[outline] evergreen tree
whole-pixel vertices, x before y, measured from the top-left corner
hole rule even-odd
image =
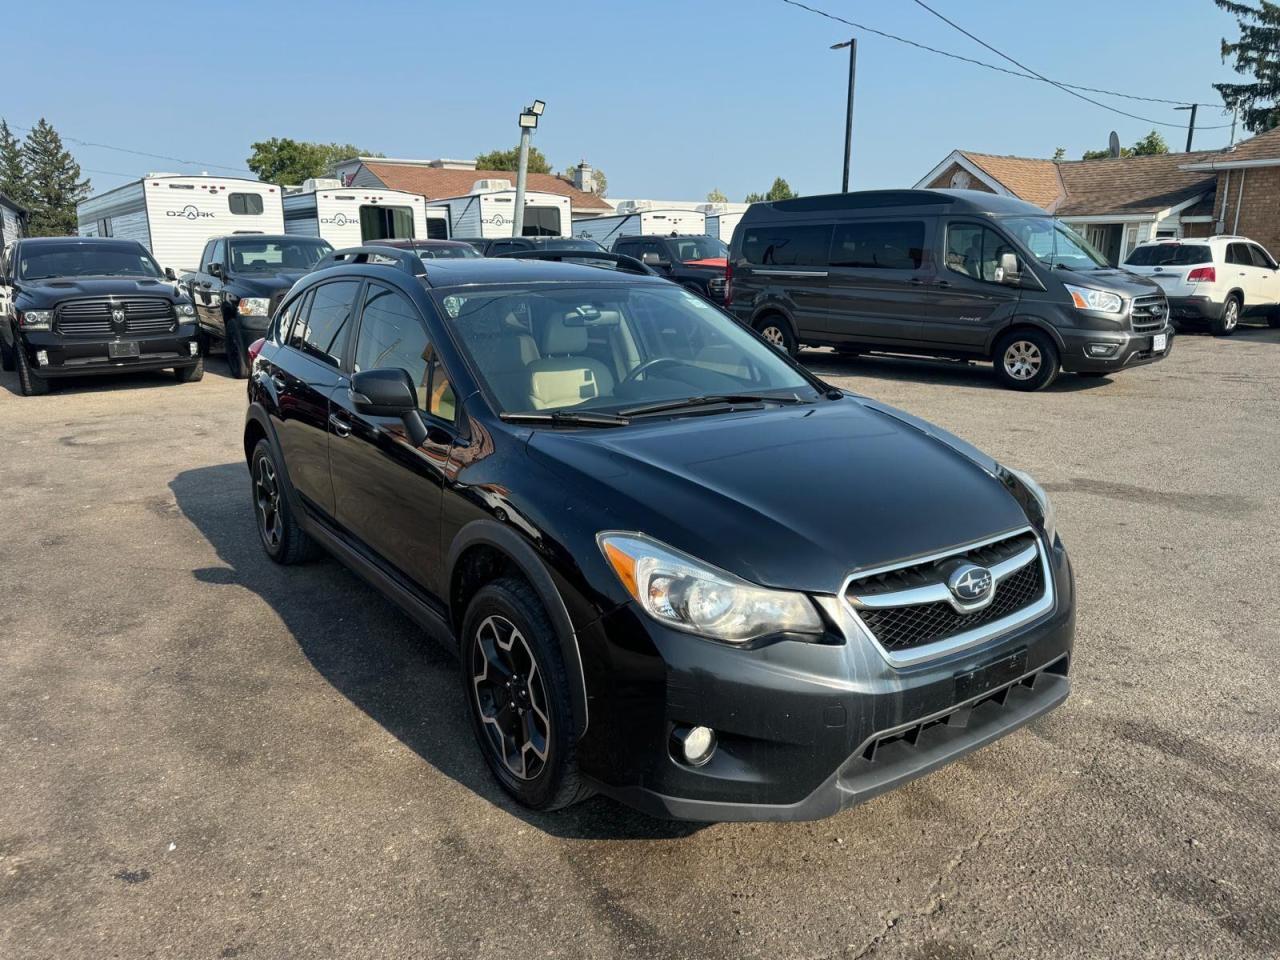
[[[0,192],[16,203],[26,206],[27,180],[21,145],[4,120],[0,118]]]
[[[42,118],[29,133],[23,146],[23,160],[27,172],[28,192],[24,199],[30,210],[29,231],[30,236],[73,236],[77,229],[76,205],[88,196],[90,189],[89,180],[80,180],[81,168],[64,146],[61,139],[51,125]]]
[[[1229,57],[1236,72],[1252,77],[1252,83],[1213,83],[1228,108],[1238,109],[1245,128],[1254,133],[1272,129],[1280,120],[1280,5],[1263,0],[1256,6],[1231,0],[1214,0],[1216,6],[1236,16],[1240,37],[1235,43],[1221,40],[1221,57],[1225,63]]]
[[[751,203],[766,201],[774,201],[791,199],[798,196],[783,177],[776,177],[768,192],[764,194],[754,192],[750,193],[744,198],[744,202]]]
[[[727,196],[718,188],[713,188],[707,195],[707,201],[714,203],[724,203],[728,202]]]

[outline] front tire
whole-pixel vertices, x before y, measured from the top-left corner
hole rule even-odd
[[[235,379],[246,379],[248,371],[248,367],[243,342],[243,337],[238,324],[235,320],[228,320],[226,324],[226,338],[224,342],[225,355],[231,376]]]
[[[1223,306],[1222,312],[1219,318],[1211,321],[1210,328],[1214,336],[1231,336],[1238,327],[1240,318],[1241,306],[1239,298],[1232,294],[1227,299]]]
[[[1058,350],[1052,339],[1042,331],[1034,329],[1020,329],[1006,335],[998,344],[995,351],[994,362],[997,377],[1003,385],[1009,388],[1028,392],[1041,390],[1049,386],[1057,377],[1061,369]]]
[[[5,343],[4,338],[0,335],[0,368],[7,372],[15,370],[15,351]]]
[[[581,779],[576,760],[577,735],[568,692],[568,681],[555,631],[533,588],[520,579],[502,579],[486,585],[472,598],[463,621],[461,649],[462,680],[477,741],[488,766],[503,788],[522,805],[539,810],[557,810],[586,798],[591,792]]]
[[[798,351],[798,344],[789,324],[784,317],[777,314],[769,314],[759,319],[755,324],[756,331],[771,345],[790,356],[795,357]]]
[[[254,511],[259,537],[266,553],[276,564],[289,565],[304,562],[315,554],[315,544],[301,527],[293,511],[283,486],[284,481],[276,462],[270,442],[264,438],[257,443],[250,462]]]
[[[20,343],[15,345],[16,364],[21,394],[26,397],[46,395],[50,389],[49,382],[36,374],[31,370],[25,352]]]
[[[202,380],[204,373],[204,359],[201,355],[196,364],[187,367],[175,368],[174,373],[177,380],[182,383],[190,383]]]

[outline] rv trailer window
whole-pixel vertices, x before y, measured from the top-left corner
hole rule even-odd
[[[522,236],[560,236],[562,232],[560,209],[552,207],[539,207],[525,206]]]
[[[230,213],[238,215],[261,215],[265,209],[261,195],[249,193],[229,193],[228,197]]]
[[[361,233],[363,242],[385,239],[413,239],[415,235],[411,207],[396,207],[372,205],[361,205],[360,210]]]
[[[428,239],[448,239],[448,229],[447,220],[435,217],[427,219],[428,235]]]

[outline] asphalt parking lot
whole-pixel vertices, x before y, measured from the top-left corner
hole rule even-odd
[[[1001,391],[985,367],[805,354],[820,374],[935,421],[1039,479],[1053,495],[1078,578],[1079,612],[1073,695],[1062,709],[960,763],[832,819],[815,823],[682,825],[650,820],[603,799],[545,817],[515,808],[487,775],[468,728],[454,662],[378,594],[331,561],[284,569],[267,562],[256,540],[240,441],[245,389],[215,361],[201,384],[179,385],[163,374],[74,383],[46,398],[21,399],[12,373],[0,376],[0,953],[13,958],[578,957],[941,958],[1194,957],[1273,958],[1280,954],[1280,510],[1280,330],[1244,328],[1233,339],[1179,336],[1170,360],[1098,382],[1066,376],[1041,395]]]

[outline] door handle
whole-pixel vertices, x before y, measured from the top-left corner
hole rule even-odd
[[[283,377],[278,374],[273,374],[270,379],[273,384],[278,390],[283,392],[286,388],[287,384]]]
[[[922,278],[912,278],[908,281],[911,286],[923,286],[925,282]]]
[[[352,429],[350,424],[335,414],[330,414],[328,420],[336,435],[341,438],[345,438],[350,435]]]
[[[945,279],[939,279],[934,281],[934,285],[938,287],[948,288],[952,285],[950,281]]]

